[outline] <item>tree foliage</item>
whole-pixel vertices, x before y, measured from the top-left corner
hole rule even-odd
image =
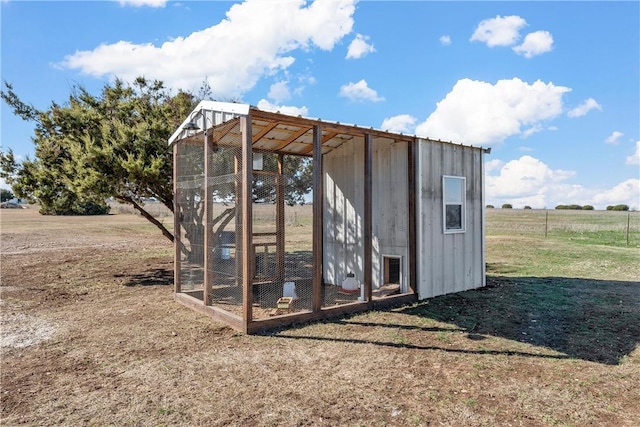
[[[621,204],[617,205],[611,205],[606,207],[606,210],[617,211],[629,211],[629,206],[625,204]]]
[[[0,189],[0,202],[3,202],[8,201],[14,198],[14,195],[10,190],[6,189]]]
[[[167,142],[168,138],[195,106],[199,98],[188,92],[179,91],[174,95],[160,82],[138,78],[131,85],[119,80],[105,86],[97,97],[80,87],[75,87],[64,105],[53,103],[45,110],[39,110],[21,100],[7,81],[0,95],[16,115],[35,124],[35,134],[32,139],[35,146],[35,157],[18,163],[12,151],[0,152],[0,174],[11,186],[17,196],[39,204],[43,214],[95,214],[107,212],[106,199],[111,198],[129,204],[148,220],[157,226],[168,239],[174,240],[173,233],[145,209],[145,200],[152,197],[173,212],[173,153]],[[303,203],[312,185],[311,160],[300,157],[286,156],[283,167],[285,177],[285,200],[289,204]],[[202,235],[203,189],[194,189],[192,194],[183,195],[193,203],[180,203],[179,217],[191,221],[181,221],[188,239]],[[257,173],[253,185],[253,201],[257,203],[273,203],[275,199],[275,182],[261,179]],[[233,156],[217,156],[221,168],[233,171]],[[273,171],[277,170],[277,155],[265,155],[265,167]],[[214,198],[231,197],[235,190],[220,188]],[[204,83],[199,92],[201,96],[211,97],[211,88]],[[195,169],[202,164],[202,157],[192,162]],[[192,174],[197,175],[202,172],[194,169]],[[198,247],[198,242],[192,242],[192,247]]]
[[[112,197],[121,202],[130,204],[146,218],[158,226],[168,238],[173,239],[173,235],[158,221],[144,209],[144,198],[154,198],[173,211],[172,174],[172,153],[167,144],[167,138],[196,104],[193,95],[183,92],[171,96],[161,82],[138,78],[131,86],[117,79],[113,84],[105,85],[99,96],[94,96],[81,87],[75,87],[64,106],[54,102],[43,112],[21,101],[7,82],[1,96],[17,116],[35,123],[35,135],[32,139],[35,146],[35,158],[17,163],[11,150],[1,154],[0,159],[2,174],[18,196],[38,202],[43,214],[81,214],[102,213],[106,208],[105,199]]]

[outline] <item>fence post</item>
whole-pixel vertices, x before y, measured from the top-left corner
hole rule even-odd
[[[545,211],[545,239],[547,238],[548,232],[548,211],[549,210]]]

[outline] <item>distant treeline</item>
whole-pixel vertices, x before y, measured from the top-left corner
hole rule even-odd
[[[573,204],[569,205],[559,205],[554,208],[557,210],[594,210],[594,207],[591,205],[582,205]],[[629,211],[629,206],[625,204],[619,204],[621,205],[607,206],[605,210],[612,211]],[[501,206],[502,209],[511,209],[514,207],[508,203]],[[492,209],[496,206],[488,204],[490,205],[486,205],[486,209]],[[529,206],[525,206],[524,209],[533,209]]]

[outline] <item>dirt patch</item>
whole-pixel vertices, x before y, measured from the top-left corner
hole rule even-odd
[[[534,279],[499,279],[487,290],[461,294],[388,311],[379,311],[280,330],[259,336],[244,336],[172,301],[172,245],[140,217],[127,214],[98,217],[42,217],[31,210],[2,211],[1,297],[2,301],[1,425],[206,425],[211,426],[400,425],[404,426],[449,425],[587,425],[610,426],[640,425],[639,399],[640,363],[639,339],[629,321],[640,309],[615,297],[639,295],[637,284],[601,281],[569,282],[554,290],[553,283]],[[591,324],[578,316],[558,317],[565,302],[591,316]],[[609,350],[590,353],[583,339],[593,348],[604,341]],[[610,322],[612,311],[617,310],[622,322]],[[587,304],[589,300],[610,306],[608,310]],[[546,312],[557,301],[559,310]]]

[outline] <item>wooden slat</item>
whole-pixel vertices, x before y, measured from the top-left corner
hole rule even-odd
[[[277,207],[276,214],[276,277],[280,281],[284,280],[285,264],[285,192],[283,175],[284,161],[284,156],[280,154],[278,157],[278,174],[276,177],[276,203]]]
[[[388,138],[400,141],[410,141],[415,138],[409,135],[395,134],[371,128],[365,128],[354,125],[346,125],[338,123],[326,122],[321,120],[299,117],[288,116],[277,113],[268,112],[252,108],[251,113],[253,117],[268,121],[278,121],[281,125],[302,126],[310,128],[314,126],[320,126],[326,132],[335,132],[339,134],[345,134],[353,136],[363,136],[368,133],[372,136]]]
[[[417,231],[416,198],[417,184],[416,169],[417,155],[416,156],[418,140],[407,143],[408,153],[407,181],[408,183],[408,235],[409,277],[409,288],[411,293],[417,293]]]
[[[323,144],[330,140],[339,134],[336,132],[329,132],[328,134],[322,137],[322,144]],[[306,149],[300,151],[299,154],[304,155],[306,155],[312,152],[314,147],[312,143],[309,148],[304,148]]]
[[[262,130],[252,137],[252,142],[255,143],[268,133],[279,124],[278,123],[277,121],[272,121],[267,124]]]
[[[373,150],[372,135],[365,133],[364,140],[364,218],[363,223],[364,227],[363,231],[364,235],[364,270],[365,298],[371,305],[372,301],[372,276],[373,272],[372,255],[372,235],[373,231],[372,210],[372,152]]]
[[[313,143],[314,147],[313,154],[313,226],[312,236],[313,240],[312,246],[313,262],[313,312],[319,312],[322,308],[323,274],[323,201],[324,197],[323,174],[323,162],[322,151],[321,130],[320,126],[313,126]]]
[[[253,253],[252,240],[252,177],[253,161],[252,157],[251,116],[242,116],[240,119],[240,124],[242,135],[242,169],[241,173],[242,179],[242,195],[241,199],[242,209],[242,252],[243,262],[242,267],[243,289],[243,319],[245,331],[252,320],[252,306],[253,300],[252,284],[255,260]]]
[[[311,127],[304,127],[299,130],[298,131],[293,133],[288,139],[282,142],[272,150],[276,151],[281,150],[292,143],[310,130],[311,130]]]

